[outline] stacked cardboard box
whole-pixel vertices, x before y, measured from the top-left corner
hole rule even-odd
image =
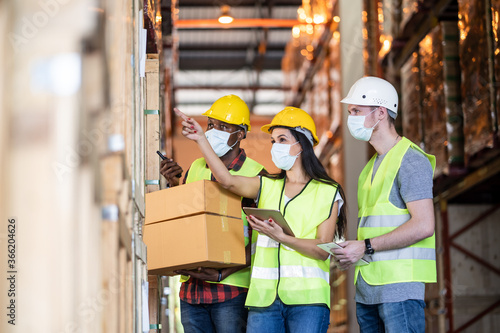
[[[146,211],[144,233],[144,240],[147,246],[149,274],[168,275],[175,275],[174,271],[181,269],[194,269],[198,267],[205,267],[220,268],[241,265],[245,264],[245,248],[243,224],[241,217],[241,198],[224,189],[218,183],[202,180],[188,184],[146,194]]]

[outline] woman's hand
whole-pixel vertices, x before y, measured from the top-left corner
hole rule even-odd
[[[176,108],[174,108],[174,112],[180,117],[183,119],[182,123],[180,124],[184,127],[182,127],[182,134],[187,138],[194,141],[198,142],[201,138],[206,138],[203,131],[202,127],[192,118],[188,117],[179,110]]]
[[[271,219],[267,220],[261,220],[252,215],[247,215],[247,219],[252,229],[260,233],[269,237],[277,242],[282,243],[286,237],[292,237],[286,235],[281,227],[275,222]]]

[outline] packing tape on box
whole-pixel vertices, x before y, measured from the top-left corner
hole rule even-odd
[[[228,232],[229,230],[229,224],[226,216],[221,216],[221,223],[222,231],[224,232]]]
[[[224,251],[224,263],[228,264],[231,263],[231,251]]]
[[[228,198],[225,196],[221,196],[220,201],[219,213],[222,215],[227,215],[228,209]]]

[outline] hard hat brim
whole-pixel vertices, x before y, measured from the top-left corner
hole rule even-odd
[[[261,131],[265,132],[266,133],[270,133],[270,129],[272,125],[273,124],[267,124],[261,127]]]
[[[210,113],[211,110],[205,111],[207,112],[202,113],[202,116],[206,116],[226,123],[238,126],[247,126],[247,132],[250,132],[251,128],[250,124],[246,125],[247,124],[238,124],[228,121],[228,120],[213,114],[214,113]]]
[[[267,124],[261,127],[261,131],[270,134],[271,132],[271,128],[274,127],[278,127],[287,128],[291,130],[294,130],[294,128],[288,126],[272,124]],[[312,138],[313,136],[313,142],[314,140],[313,146],[315,146],[319,143],[319,139],[318,138],[315,134],[311,132]]]
[[[367,103],[360,103],[359,101],[355,101],[353,98],[347,97],[340,101],[340,103],[352,105],[356,105],[369,106],[373,104]]]

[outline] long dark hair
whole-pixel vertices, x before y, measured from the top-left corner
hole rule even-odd
[[[311,142],[305,135],[291,128],[283,126],[275,126],[269,130],[279,127],[289,129],[293,136],[300,144],[302,148],[302,165],[307,175],[317,181],[327,184],[336,186],[344,202],[339,213],[335,234],[336,238],[342,238],[345,232],[347,219],[345,194],[340,184],[330,177],[321,163],[315,154]],[[281,170],[281,173],[273,174],[264,175],[267,177],[275,179],[284,179],[286,175],[286,170]]]

